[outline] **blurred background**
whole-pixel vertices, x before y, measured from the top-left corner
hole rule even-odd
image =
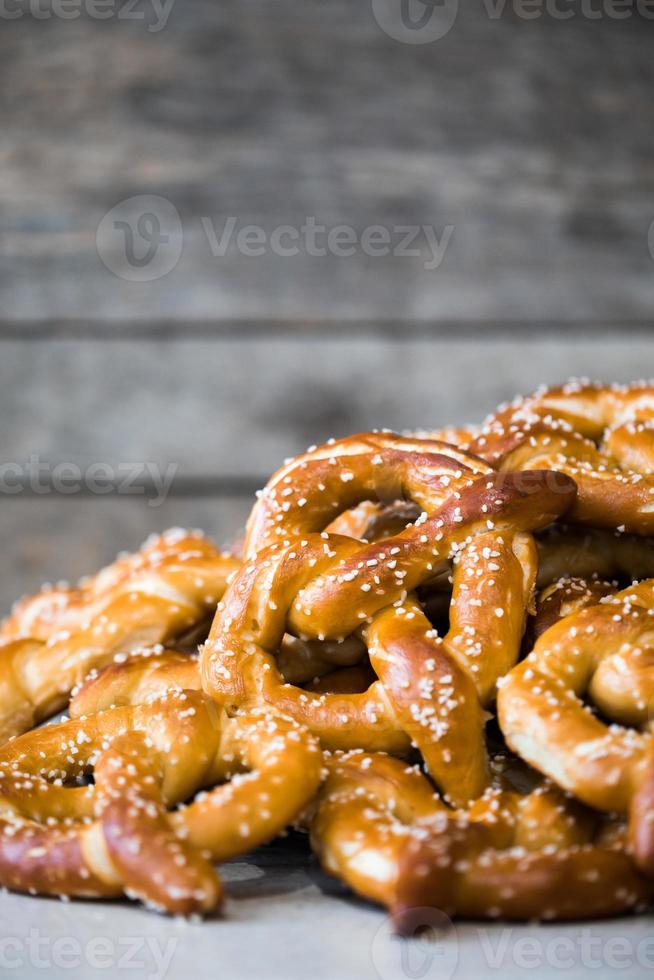
[[[2,0],[0,42],[1,158],[0,307],[0,529],[4,550],[0,607],[45,580],[76,579],[169,525],[199,526],[225,543],[238,534],[257,488],[284,459],[314,442],[372,427],[411,428],[475,421],[518,392],[576,375],[623,381],[654,373],[654,131],[652,105],[654,5],[616,0],[472,0],[360,0],[277,0]]]

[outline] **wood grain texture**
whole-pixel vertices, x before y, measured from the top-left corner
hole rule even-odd
[[[545,382],[555,382],[577,374],[624,382],[654,371],[654,337],[617,330],[614,339],[539,338],[524,344],[488,333],[469,343],[408,337],[402,342],[314,335],[310,340],[285,335],[255,342],[227,339],[220,341],[42,341],[32,344],[8,341],[0,346],[0,413],[3,419],[2,459],[23,463],[30,452],[50,461],[70,460],[84,467],[94,462],[175,465],[177,481],[204,479],[219,492],[221,479],[230,494],[240,479],[255,488],[287,457],[327,438],[370,428],[416,429],[479,420],[502,401]]]
[[[495,20],[481,4],[463,5],[451,33],[433,44],[405,45],[386,37],[372,16],[370,2],[281,0],[277,4],[177,0],[164,30],[150,34],[141,21],[5,20],[0,38],[0,104],[4,118],[0,194],[4,223],[0,262],[2,315],[19,319],[65,317],[250,319],[368,318],[497,320],[512,320],[517,334],[535,319],[652,318],[654,271],[646,239],[653,216],[652,24],[642,19],[520,19],[507,10]],[[372,224],[454,226],[453,235],[440,268],[427,271],[421,258],[350,256],[247,257],[231,247],[223,258],[213,258],[200,219],[209,217],[219,230],[228,215],[270,231],[280,224],[300,224],[307,214],[330,226],[346,222],[359,231]],[[125,283],[107,270],[96,256],[95,233],[103,214],[124,198],[145,193],[162,195],[178,208],[184,227],[184,251],[175,271],[152,283]]]

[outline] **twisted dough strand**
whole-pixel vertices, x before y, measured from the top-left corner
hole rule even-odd
[[[478,476],[492,472],[492,468],[481,459],[441,441],[400,436],[389,432],[369,432],[331,441],[290,461],[273,476],[259,496],[247,524],[245,554],[249,559],[268,546],[305,534],[322,531],[341,514],[366,501],[386,503],[408,500],[430,513],[442,506],[452,494]],[[368,513],[360,520],[364,527],[368,522]],[[353,521],[352,526],[357,527],[360,521]]]
[[[521,757],[584,802],[606,812],[630,813],[630,827],[637,862],[642,869],[654,874],[654,740],[648,725],[654,703],[654,579],[649,579],[564,617],[539,636],[531,654],[508,674],[500,688],[498,698],[499,721],[508,743]],[[582,699],[585,693],[613,723],[608,725],[588,711]]]
[[[232,556],[223,553],[200,534],[175,530],[149,540],[139,553],[123,557],[74,589],[59,587],[22,600],[4,622],[0,634],[0,744],[65,707],[71,691],[93,669],[109,663],[116,655],[154,644],[177,641],[212,614],[229,581],[241,563]]]
[[[572,381],[558,388],[544,389],[500,408],[468,442],[466,448],[503,470],[532,469],[553,469],[571,476],[578,485],[578,495],[570,514],[571,519],[595,527],[616,528],[644,535],[654,534],[654,386],[643,382],[630,386],[604,386]]]
[[[477,918],[562,919],[611,915],[645,905],[653,887],[636,873],[626,853],[619,831],[610,836],[598,833],[591,815],[546,783],[523,795],[506,786],[491,789],[467,811],[449,811],[434,793],[425,777],[394,759],[378,754],[354,752],[328,760],[328,777],[321,790],[311,823],[311,840],[325,870],[344,879],[358,894],[390,907],[399,931],[411,931],[412,913],[416,908],[434,907],[449,913]]]
[[[223,890],[209,861],[221,861],[254,848],[284,829],[314,794],[320,779],[321,755],[313,738],[295,723],[266,709],[253,709],[229,717],[200,692],[181,691],[145,705],[120,708],[36,730],[11,741],[0,752],[0,883],[14,890],[88,897],[127,894],[171,913],[207,912],[218,904]],[[75,788],[69,784],[93,773],[94,784]],[[190,799],[202,788],[209,790],[170,814],[167,809]],[[210,788],[231,777],[224,785]]]
[[[454,619],[454,637],[460,624],[461,641],[454,642],[447,670],[442,667],[441,641],[407,602],[410,592],[427,580],[454,549],[475,548],[477,535],[506,535],[507,559],[515,565],[511,576],[497,564],[496,580],[506,603],[516,602],[520,612],[504,614],[504,604],[479,615],[480,631],[474,642],[491,640],[489,655],[498,663],[498,638],[504,639],[515,660],[526,607],[525,587],[533,580],[513,555],[513,535],[548,523],[570,505],[575,486],[564,477],[554,482],[551,474],[492,474],[478,479],[451,497],[436,513],[392,538],[369,544],[325,534],[310,534],[283,545],[273,546],[242,567],[221,605],[201,655],[202,687],[225,706],[271,703],[308,726],[330,748],[362,747],[404,753],[413,738],[444,788],[453,799],[470,799],[486,782],[482,713],[471,666],[479,650],[462,639],[470,622],[462,600],[459,620]],[[341,695],[320,694],[284,684],[274,657],[286,629],[305,638],[342,639],[364,623],[371,636],[371,661],[380,679],[363,694]],[[480,688],[488,694],[505,662],[503,653],[494,673],[483,664]],[[412,635],[398,645],[396,625],[400,616]],[[434,686],[438,676],[448,688],[456,678],[451,697]],[[470,672],[456,662],[457,645],[461,660],[471,662]],[[474,598],[474,591],[460,586],[461,595]],[[461,564],[462,576],[475,562]],[[480,607],[470,603],[469,612]]]

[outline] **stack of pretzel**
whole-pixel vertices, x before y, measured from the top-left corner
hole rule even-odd
[[[451,915],[519,919],[579,919],[644,909],[654,892],[654,605],[654,386],[609,387],[573,382],[505,405],[479,428],[404,436],[385,432],[365,433],[314,447],[276,472],[259,496],[248,521],[241,557],[218,550],[198,532],[169,531],[74,588],[52,587],[19,602],[0,628],[0,886],[34,894],[86,897],[127,896],[171,914],[204,914],[219,907],[223,889],[214,865],[252,850],[292,826],[304,829],[322,866],[362,896],[389,908],[400,931],[410,928],[413,908],[436,907]],[[67,707],[67,720],[40,725]]]

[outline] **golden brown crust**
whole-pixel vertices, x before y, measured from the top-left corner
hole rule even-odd
[[[623,913],[647,903],[654,888],[654,748],[650,720],[654,697],[654,544],[654,387],[622,388],[574,384],[534,395],[499,411],[484,428],[425,434],[364,433],[313,448],[271,477],[248,522],[244,564],[194,535],[166,534],[72,590],[61,586],[20,603],[0,628],[0,732],[18,732],[63,703],[72,685],[82,682],[70,705],[72,721],[25,734],[0,748],[0,885],[47,894],[133,897],[174,914],[206,913],[219,904],[223,889],[212,865],[253,848],[299,818],[310,828],[312,844],[325,868],[363,895],[388,907],[399,931],[412,931],[416,906],[473,917],[568,919]],[[534,768],[505,752],[496,725],[483,730],[496,696],[505,739]],[[421,770],[396,757],[420,758],[441,796]],[[224,591],[206,643],[207,615]],[[324,765],[315,736],[334,753]],[[532,652],[518,664],[521,645]]]
[[[328,776],[320,792],[311,823],[311,842],[325,870],[342,878],[358,893],[391,908],[398,932],[412,932],[415,911],[436,908],[448,914],[478,918],[547,919],[590,918],[628,911],[648,901],[653,887],[637,873],[625,850],[623,830],[616,828],[613,837],[595,841],[596,825],[590,814],[546,783],[523,795],[502,785],[490,790],[467,811],[449,811],[433,792],[427,780],[419,772],[383,755],[356,752],[328,759]]]
[[[297,536],[322,531],[341,514],[366,501],[391,504],[397,501],[409,501],[428,512],[436,510],[458,489],[478,476],[492,471],[483,460],[446,443],[385,432],[370,432],[355,435],[317,447],[291,461],[275,473],[259,496],[248,521],[246,536],[245,553],[250,558],[269,546]]]
[[[578,495],[570,513],[570,519],[594,527],[616,529],[646,535],[654,534],[654,387],[644,383],[626,387],[597,385],[573,381],[557,388],[544,389],[501,408],[466,445],[466,449],[503,470],[538,469],[556,470],[572,477],[578,486]]]
[[[156,647],[122,657],[98,671],[94,671],[74,693],[69,705],[69,713],[72,718],[117,706],[140,704],[161,696],[169,691],[201,690],[201,682],[198,657],[175,650]],[[371,666],[360,663],[366,655],[366,647],[358,637],[352,636],[341,642],[306,641],[287,635],[283,639],[278,659],[278,666],[285,682],[307,685],[307,689],[346,692],[346,688],[355,685],[351,693],[359,690],[364,691],[369,685],[360,686],[360,678],[370,675]],[[339,683],[338,675],[342,675],[343,683]]]
[[[395,923],[399,932],[411,932],[411,914],[416,908],[434,906],[449,914],[473,918],[561,921],[600,918],[624,913],[647,905],[652,892],[651,885],[638,874],[625,852],[588,844],[554,851],[527,852],[520,848],[494,849],[489,843],[486,829],[473,824],[462,828],[453,827],[411,838],[403,855],[396,902],[393,908]],[[465,871],[456,870],[466,865]]]
[[[651,803],[652,735],[647,728],[654,703],[654,580],[650,579],[582,608],[555,623],[538,637],[532,653],[503,680],[498,699],[499,722],[510,746],[528,762],[589,805],[605,810],[632,814],[631,834],[637,841],[651,840],[650,819],[646,812]],[[654,871],[654,847],[642,845],[639,849],[641,866]],[[614,724],[608,725],[587,710],[583,698],[587,695]]]
[[[122,557],[75,589],[60,587],[21,600],[0,629],[0,744],[66,706],[71,691],[92,670],[104,666],[121,654],[181,638],[210,615],[240,563],[234,558],[221,552],[199,533],[172,530],[149,540],[139,553]]]
[[[264,550],[243,566],[221,604],[201,656],[202,684],[218,702],[230,706],[258,703],[272,704],[306,724],[331,750],[358,747],[402,753],[415,741],[445,792],[460,803],[480,792],[486,780],[481,699],[492,696],[497,678],[517,657],[534,578],[533,549],[520,533],[548,524],[571,504],[575,487],[568,478],[543,473],[489,474],[460,487],[438,510],[394,537],[367,544],[334,535],[310,533]],[[337,640],[349,635],[365,622],[370,641],[371,662],[379,679],[362,695],[319,694],[284,683],[274,657],[286,630],[308,639]],[[451,645],[440,639],[408,595],[430,578],[440,563],[457,551],[462,555],[454,570],[456,604]],[[439,671],[446,686],[435,685],[433,674],[444,654],[452,669]],[[477,596],[485,590],[496,605],[488,610]],[[479,689],[475,681],[475,657],[480,677]]]
[[[263,708],[226,716],[201,692],[181,691],[145,705],[115,709],[30,732],[8,743],[0,751],[0,883],[12,889],[85,897],[126,894],[174,914],[209,911],[220,901],[221,886],[208,860],[221,861],[264,843],[290,823],[314,794],[320,779],[321,755],[313,738],[294,722]],[[93,772],[94,784],[71,789],[64,785]],[[208,789],[185,807],[168,812],[204,788]]]
[[[124,657],[91,674],[74,693],[68,709],[71,718],[76,718],[112,708],[145,703],[168,692],[201,689],[198,659],[175,650],[155,648],[150,650],[139,651]]]
[[[615,591],[615,585],[601,580],[590,580],[574,577],[563,577],[537,593],[535,611],[530,624],[529,637],[532,646],[539,636],[561,619],[575,612],[596,604],[602,599]]]

